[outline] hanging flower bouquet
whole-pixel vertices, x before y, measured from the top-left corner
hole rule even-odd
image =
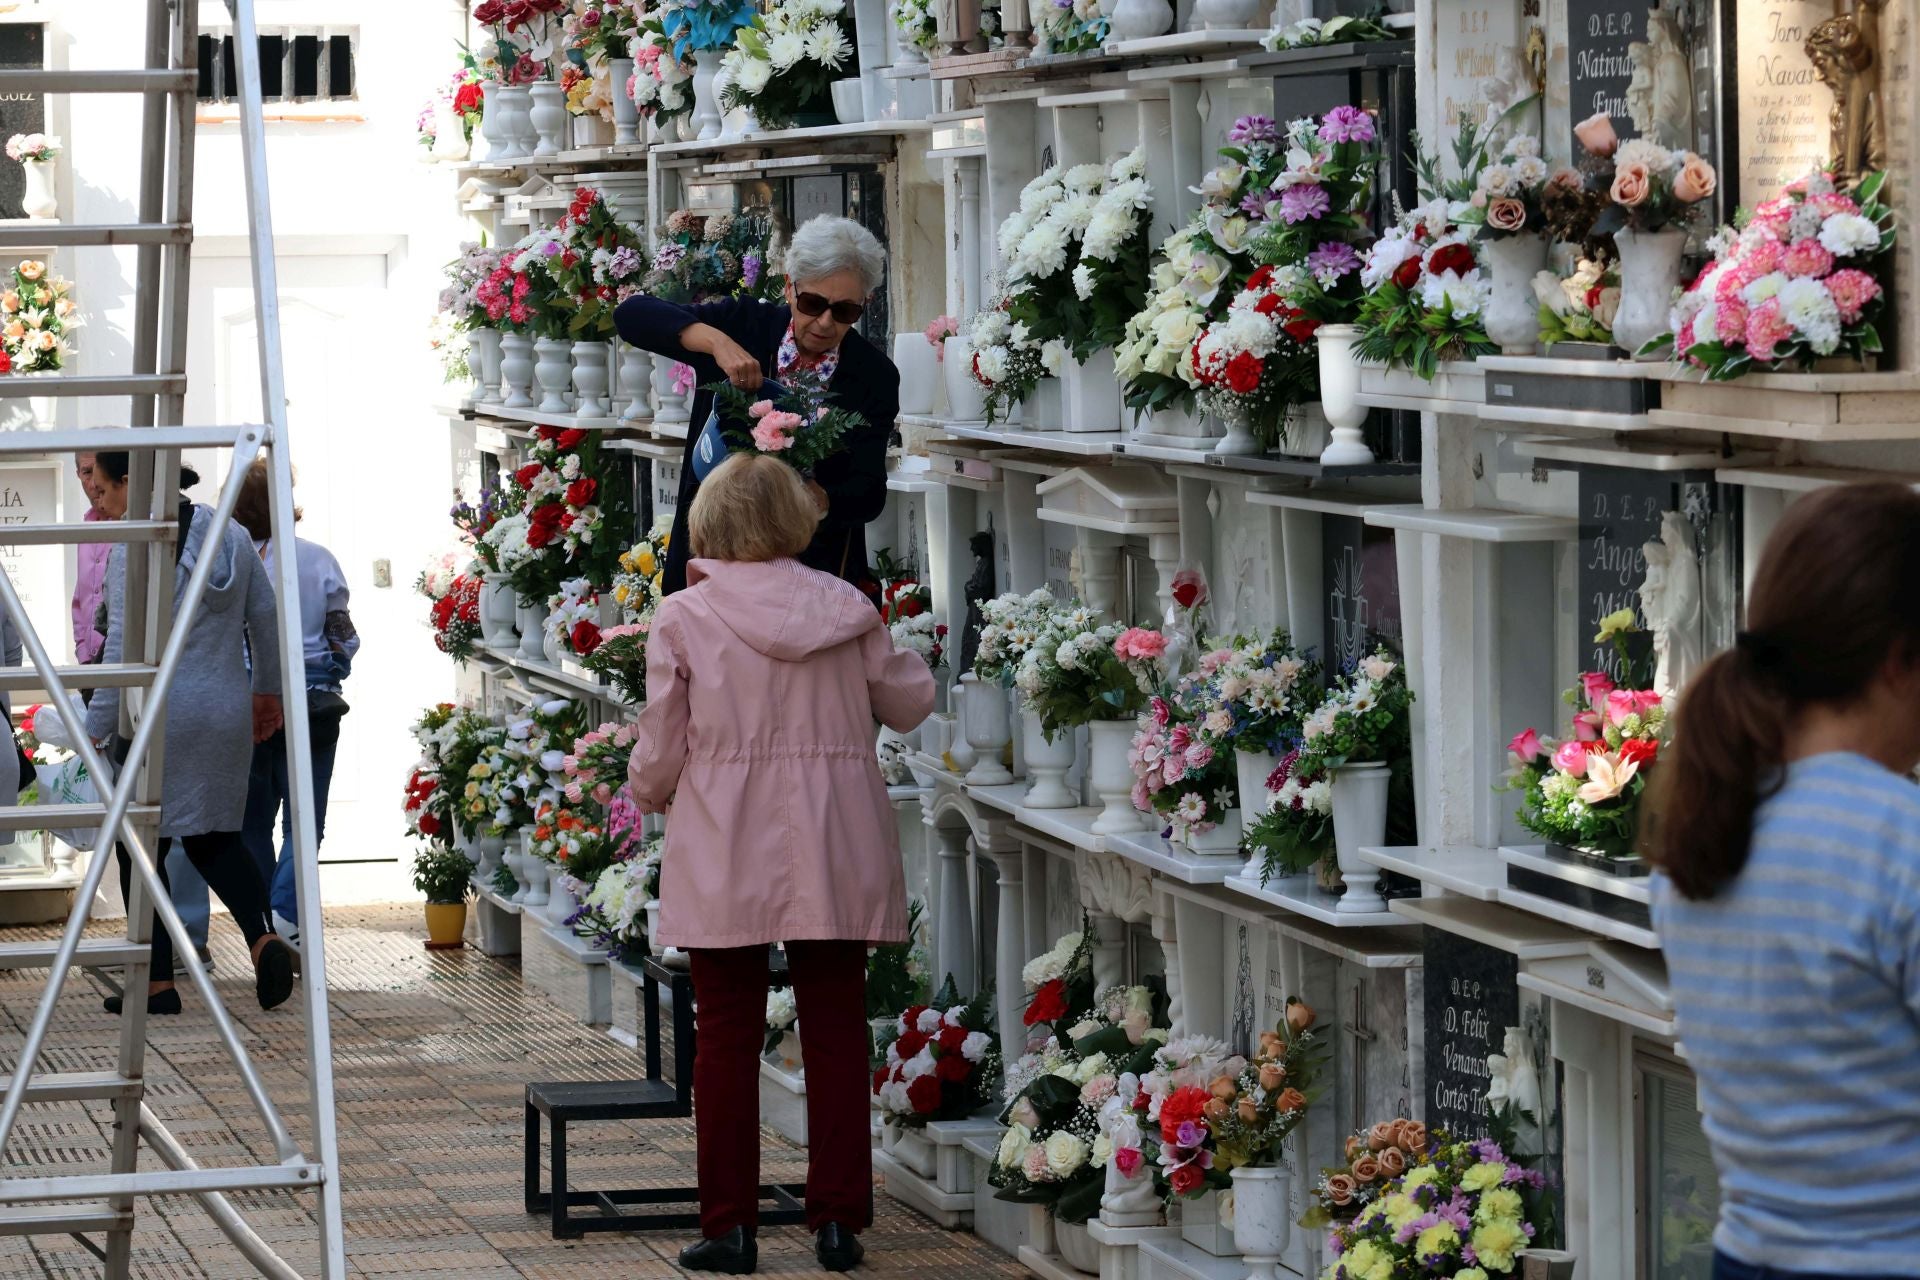
[[[561,651],[582,659],[591,656],[601,643],[601,631],[598,625],[600,594],[587,578],[578,577],[563,581],[558,590],[547,602],[548,612],[543,625],[545,635],[556,643]]]
[[[1730,380],[1750,371],[1808,369],[1816,360],[1838,356],[1861,362],[1884,349],[1876,324],[1887,292],[1875,272],[1895,243],[1894,212],[1880,197],[1886,175],[1867,174],[1850,195],[1837,191],[1827,174],[1817,173],[1789,185],[1784,194],[1755,208],[1736,228],[1724,228],[1708,243],[1714,257],[1680,299],[1672,314],[1675,356],[1705,371],[1710,380]]]
[[[1430,381],[1443,360],[1473,359],[1498,350],[1484,332],[1483,318],[1492,286],[1476,259],[1472,239],[1451,202],[1439,197],[1407,213],[1370,248],[1360,275],[1364,293],[1355,318],[1360,330],[1356,349],[1361,360],[1406,369]]]
[[[0,373],[28,374],[58,372],[73,353],[71,332],[84,324],[70,295],[71,283],[53,273],[39,260],[23,260],[13,268],[11,287],[0,292]]]
[[[852,411],[831,406],[825,382],[813,371],[797,369],[787,373],[772,396],[766,397],[764,388],[750,393],[725,380],[709,384],[730,451],[749,451],[776,456],[809,477],[819,464],[840,451],[846,433],[863,428],[863,421]]]
[[[733,47],[722,58],[722,70],[728,78],[722,97],[724,107],[750,109],[762,129],[785,129],[802,117],[832,113],[831,83],[849,73],[845,69],[853,55],[853,20],[844,0],[776,0],[770,9],[737,31]]]
[[[1114,623],[1100,623],[1092,610],[1081,607],[1057,611],[1023,655],[1013,681],[1037,716],[1049,743],[1057,733],[1096,721],[1129,721],[1145,706],[1148,688],[1117,647],[1129,632]]]
[[[1575,709],[1571,735],[1561,740],[1544,739],[1531,727],[1514,737],[1509,745],[1513,772],[1507,786],[1522,793],[1523,803],[1517,817],[1523,826],[1552,842],[1626,863],[1635,859],[1638,806],[1668,730],[1668,712],[1659,693],[1642,687],[1628,653],[1629,637],[1639,631],[1630,608],[1604,619],[1595,643],[1612,642],[1620,656],[1626,685],[1619,686],[1604,672],[1588,672],[1563,697]]]
[[[1411,1168],[1395,1180],[1383,1184],[1373,1199],[1348,1222],[1336,1225],[1328,1241],[1328,1251],[1336,1256],[1322,1280],[1360,1280],[1371,1277],[1518,1275],[1519,1256],[1534,1236],[1534,1226],[1524,1219],[1521,1188],[1545,1181],[1540,1173],[1520,1169],[1493,1140],[1440,1144],[1431,1151],[1428,1161]]]
[[[941,46],[937,34],[936,21],[931,0],[891,0],[888,12],[901,44],[927,54],[937,53]]]
[[[1011,686],[1028,650],[1034,646],[1051,624],[1057,605],[1052,593],[1044,587],[1027,594],[1008,593],[984,602],[980,605],[982,621],[972,671],[982,681]]]
[[[480,580],[453,569],[454,556],[448,555],[437,565],[423,571],[416,581],[416,589],[431,602],[430,617],[436,647],[463,666],[472,655],[481,633],[479,617]]]
[[[689,56],[676,54],[673,39],[665,34],[659,12],[648,15],[639,25],[630,45],[635,67],[626,88],[642,118],[651,118],[657,128],[664,128],[674,119],[691,113],[694,103],[690,86],[695,68]]]
[[[1620,277],[1616,263],[1582,257],[1572,275],[1562,278],[1550,270],[1536,273],[1532,288],[1539,305],[1540,337],[1546,343],[1578,342],[1612,344],[1611,324],[1621,297]]]
[[[873,1091],[884,1119],[900,1127],[919,1128],[931,1121],[967,1118],[985,1104],[1000,1067],[1000,1047],[992,1028],[992,994],[990,988],[963,1002],[950,977],[929,1004],[908,1007],[895,1022],[891,1040],[882,1047],[882,1060],[873,1077]]]
[[[1344,1148],[1345,1165],[1324,1170],[1309,1192],[1315,1202],[1300,1223],[1308,1228],[1323,1228],[1350,1224],[1394,1181],[1429,1162],[1429,1134],[1426,1124],[1402,1119],[1377,1123],[1347,1138]]]

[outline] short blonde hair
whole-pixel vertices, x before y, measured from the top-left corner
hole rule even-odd
[[[690,545],[693,556],[724,561],[757,562],[798,556],[811,542],[822,515],[797,472],[787,464],[764,454],[737,453],[725,461],[698,486],[689,514]]]

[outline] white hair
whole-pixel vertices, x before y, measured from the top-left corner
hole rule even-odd
[[[841,271],[853,271],[861,277],[864,291],[870,294],[883,286],[885,275],[885,251],[875,236],[859,223],[844,217],[821,215],[809,220],[795,231],[785,253],[785,274],[796,284],[816,281]]]

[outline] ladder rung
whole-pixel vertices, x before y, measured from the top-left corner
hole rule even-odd
[[[83,1199],[102,1196],[188,1194],[286,1188],[319,1188],[324,1182],[324,1170],[320,1164],[304,1162],[291,1164],[152,1171],[127,1174],[70,1175],[36,1178],[0,1178],[0,1203],[19,1203],[48,1200]]]
[[[193,70],[55,70],[23,69],[0,71],[0,91],[44,93],[127,93],[192,92],[197,88],[197,72]]]
[[[104,520],[96,522],[0,524],[0,545],[54,545],[147,542],[167,542],[177,537],[178,521],[122,520]]]
[[[184,223],[130,224],[68,224],[28,222],[0,225],[0,249],[42,247],[165,245],[191,243],[192,225]]]
[[[139,1097],[144,1091],[143,1081],[111,1072],[40,1072],[30,1080],[25,1090],[25,1102],[46,1103]],[[0,1096],[4,1096],[13,1081],[11,1076],[0,1076]]]
[[[83,939],[78,944],[73,963],[79,967],[91,969],[108,968],[130,964],[150,958],[149,944],[128,942],[125,938]],[[59,945],[57,939],[41,941],[0,942],[0,969],[28,969],[49,967],[55,958]]]
[[[133,1218],[132,1210],[119,1211],[112,1209],[105,1200],[71,1204],[0,1206],[0,1236],[80,1234],[88,1232],[131,1229]]]
[[[233,447],[248,431],[266,435],[266,427],[257,425],[228,426],[114,427],[64,429],[41,431],[0,432],[0,453],[14,452],[51,453],[116,449],[133,451],[166,448],[212,448]]]
[[[149,664],[102,664],[81,666],[56,666],[55,672],[70,689],[144,687],[152,682],[157,669]],[[30,666],[0,668],[0,693],[41,692],[47,687],[38,670]],[[47,711],[47,715],[58,716],[57,711]]]
[[[19,806],[0,808],[0,830],[23,831],[50,829],[74,830],[97,824],[106,818],[106,805],[99,801],[79,804]],[[128,816],[136,822],[143,818],[158,818],[161,806],[133,804],[128,807]]]
[[[59,374],[36,374],[0,377],[0,398],[65,397],[184,394],[187,385],[184,373],[87,375]],[[38,439],[37,434],[19,433],[18,440]]]

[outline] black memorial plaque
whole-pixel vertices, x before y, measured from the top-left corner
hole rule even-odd
[[[1424,1042],[1425,1078],[1427,1082],[1426,1124],[1459,1140],[1488,1136],[1491,1116],[1486,1096],[1490,1079],[1487,1057],[1502,1050],[1507,1027],[1519,1025],[1518,959],[1510,953],[1431,927],[1423,928]]]
[[[0,24],[0,70],[38,70],[44,66],[45,27],[34,23]],[[24,90],[0,92],[0,143],[16,134],[46,132],[46,115],[44,98],[38,91]],[[24,174],[20,164],[0,158],[0,219],[24,219]]]
[[[1330,676],[1351,668],[1382,640],[1398,653],[1402,646],[1402,629],[1393,533],[1390,529],[1367,525],[1358,517],[1327,515],[1322,517],[1323,616],[1324,652],[1320,655]]]
[[[1597,113],[1606,111],[1621,139],[1636,136],[1635,128],[1626,111],[1626,92],[1634,70],[1628,46],[1645,39],[1648,0],[1567,0],[1569,93],[1571,122],[1576,124]],[[1569,153],[1577,158],[1583,153],[1576,138]]]
[[[1593,643],[1601,619],[1623,608],[1633,608],[1641,625],[1645,626],[1639,594],[1646,575],[1645,543],[1660,539],[1662,515],[1675,508],[1677,484],[1673,473],[1599,466],[1579,468],[1579,496],[1581,523],[1578,570],[1581,669],[1604,671],[1617,682],[1623,677],[1618,654],[1612,645]],[[1651,649],[1651,638],[1644,632],[1631,640],[1629,650],[1637,664],[1645,664]]]

